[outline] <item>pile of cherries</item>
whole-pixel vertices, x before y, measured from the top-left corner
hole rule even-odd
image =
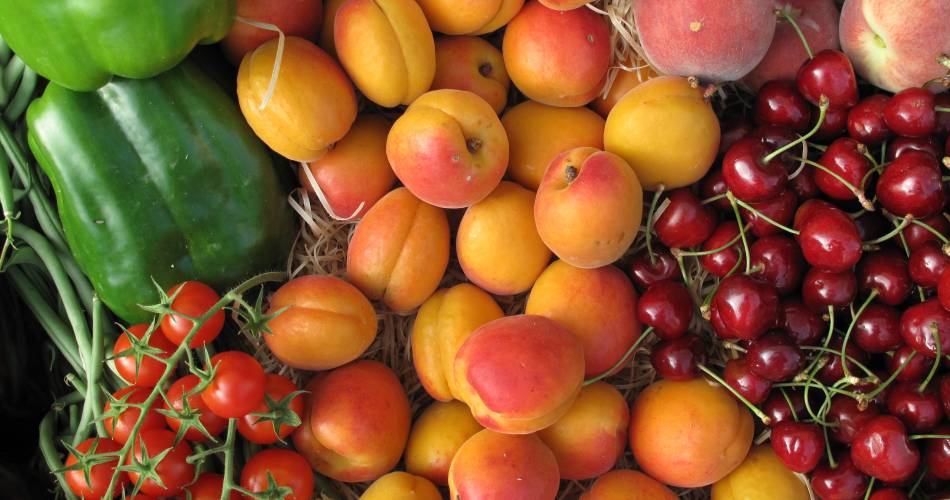
[[[642,295],[638,305],[639,319],[661,339],[651,350],[651,363],[661,377],[684,380],[704,374],[725,384],[770,429],[772,449],[790,470],[810,475],[811,488],[820,499],[896,499],[950,492],[950,225],[947,212],[950,148],[950,96],[914,87],[890,96],[871,89],[862,99],[851,63],[843,52],[827,50],[814,55],[800,70],[795,81],[774,81],[763,85],[747,115],[724,118],[721,162],[696,189],[682,188],[658,195],[649,209],[647,248],[633,257],[629,270]],[[713,330],[729,359],[721,369],[711,366],[709,341],[695,331]]]

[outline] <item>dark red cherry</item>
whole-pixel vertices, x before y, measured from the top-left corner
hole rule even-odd
[[[694,305],[687,288],[680,282],[674,279],[669,279],[655,283],[646,289],[639,299],[637,306],[638,317],[641,323],[654,327],[656,335],[663,339],[671,339],[679,337],[686,333],[692,319]]]
[[[817,197],[820,193],[814,178],[815,169],[811,168],[806,165],[798,171],[797,175],[790,174],[788,184],[791,190],[795,192],[799,199],[805,200]]]
[[[776,323],[776,316],[778,312],[778,293],[774,286],[756,280],[744,275],[732,275],[722,280],[712,299],[711,308],[716,310],[725,332],[717,329],[717,333],[725,338],[735,337],[745,340],[751,340],[760,336]]]
[[[948,311],[950,311],[950,265],[942,273],[940,278],[938,281],[937,289],[938,299],[942,306]]]
[[[749,366],[753,373],[770,381],[777,382],[789,380],[801,370],[804,362],[804,358],[799,347],[791,337],[780,330],[773,330],[752,341],[749,346],[746,356]]]
[[[848,108],[840,109],[829,109],[826,113],[824,120],[813,137],[814,140],[829,141],[834,139],[845,133],[847,128],[847,124]],[[817,119],[818,113],[816,112],[813,116]]]
[[[717,196],[725,194],[728,189],[723,178],[722,173],[720,169],[713,169],[703,178],[700,184],[700,193],[703,199],[708,199]],[[709,206],[726,213],[732,214],[732,209],[728,200],[724,197],[709,203]]]
[[[668,197],[669,201],[660,216],[656,218],[653,228],[661,242],[669,248],[683,248],[692,247],[700,244],[706,240],[715,228],[716,218],[712,208],[702,204],[700,199],[688,188],[681,188],[672,191]]]
[[[944,374],[939,380],[939,384],[938,391],[940,395],[946,417],[950,421],[950,374]]]
[[[947,137],[950,133],[950,113],[942,112],[937,112],[937,124],[934,134],[940,137]],[[935,105],[941,107],[950,108],[950,94],[944,93],[940,93],[935,96]]]
[[[849,137],[842,137],[832,142],[820,158],[818,162],[827,169],[842,178],[850,184],[860,190],[864,178],[871,169],[871,164],[861,150],[864,146]],[[830,198],[841,200],[850,200],[855,198],[854,192],[832,175],[820,169],[815,169],[815,181],[819,189]]]
[[[896,380],[903,381],[921,382],[931,366],[933,360],[919,354],[911,347],[906,345],[903,345],[896,349],[891,357],[887,358],[888,372],[893,374],[903,365],[905,366],[896,377]],[[915,355],[911,359],[911,354]]]
[[[657,343],[653,348],[650,358],[651,363],[654,369],[661,377],[672,380],[687,380],[699,376],[699,365],[706,363],[707,359],[705,344],[697,335],[687,334],[671,340],[664,340]]]
[[[937,159],[942,158],[944,150],[943,144],[933,137],[930,136],[921,138],[899,137],[892,140],[888,145],[886,156],[887,161],[893,161],[907,152],[914,151],[924,152],[930,154]]]
[[[869,479],[855,467],[847,451],[843,451],[836,456],[836,467],[833,468],[826,464],[821,465],[812,473],[810,481],[814,493],[822,500],[862,500],[869,483]]]
[[[840,354],[825,354],[827,361],[818,373],[819,380],[828,385],[833,384],[842,379],[845,375],[842,367]],[[853,342],[849,342],[846,348],[845,353],[848,359],[848,369],[850,374],[860,376],[866,374],[855,362],[867,365],[867,354],[863,351]],[[835,337],[830,344],[828,348],[840,353],[841,341],[841,337]]]
[[[934,241],[938,239],[935,234],[929,230],[917,224],[908,224],[902,231],[903,238],[907,244],[909,249],[913,250],[919,247],[928,241]],[[936,213],[928,217],[923,218],[921,221],[937,231],[941,234],[945,235],[950,234],[950,222],[944,217],[942,213]]]
[[[898,348],[904,343],[900,333],[900,312],[894,307],[875,302],[868,305],[856,320],[852,335],[855,342],[865,351],[869,353],[883,353],[892,351]]]
[[[754,109],[755,122],[761,125],[775,125],[785,127],[798,132],[805,132],[810,128],[811,116],[811,107],[799,93],[794,82],[783,80],[774,80],[766,83],[760,88],[757,94]]]
[[[797,290],[800,286],[804,272],[805,264],[800,249],[793,239],[782,235],[770,235],[757,240],[750,246],[750,261],[753,269],[758,269],[754,274],[764,281],[773,284],[780,295],[787,295]]]
[[[722,376],[723,380],[751,403],[755,405],[761,404],[768,396],[771,389],[771,384],[768,380],[753,373],[749,364],[746,358],[739,358],[737,359],[731,359],[726,362]]]
[[[904,424],[896,417],[889,415],[881,415],[871,420],[859,430],[851,444],[851,459],[857,469],[879,480],[887,482],[898,482],[909,478],[915,471],[920,462],[920,453],[916,446],[910,441]]]
[[[796,418],[803,418],[806,414],[806,410],[803,397],[801,391],[785,390],[784,395],[781,390],[772,391],[762,406],[763,412],[769,417],[771,426],[784,421],[795,421]]]
[[[791,297],[783,300],[780,307],[783,329],[800,345],[815,345],[827,332],[827,327],[821,316],[809,308],[797,298]]]
[[[918,87],[910,87],[895,94],[884,107],[884,120],[888,127],[898,135],[910,137],[922,137],[930,135],[936,130],[937,122],[937,113],[935,109],[935,101],[934,94],[928,90]]]
[[[868,500],[909,500],[909,496],[901,490],[894,488],[885,488],[874,491],[868,498]]]
[[[806,219],[802,225],[798,239],[805,260],[813,266],[826,270],[838,272],[850,269],[860,260],[863,251],[862,244],[855,224],[847,214],[836,208],[816,209],[813,214]]]
[[[769,152],[774,151],[784,147],[790,143],[796,141],[799,136],[792,130],[788,128],[775,125],[763,125],[753,130],[748,136],[758,138],[767,145]],[[792,159],[795,157],[800,157],[803,151],[802,146],[798,146],[784,152],[777,157],[790,173],[796,169],[800,162]]]
[[[941,355],[950,354],[950,315],[950,311],[945,310],[936,299],[931,299],[922,303],[911,306],[904,311],[901,318],[901,334],[905,343],[913,348],[918,352],[918,356],[923,355],[931,359],[936,356],[937,344],[936,339],[939,335]],[[935,336],[935,331],[940,332]]]
[[[645,250],[639,253],[635,254],[630,263],[630,275],[635,285],[642,290],[659,281],[670,279],[679,275],[680,271],[676,260],[668,251],[660,249],[654,249],[654,254],[655,260],[651,262],[649,255]]]
[[[819,51],[812,59],[806,61],[797,73],[796,81],[799,91],[805,99],[815,105],[819,105],[822,96],[827,98],[830,108],[839,109],[845,109],[853,107],[858,101],[857,80],[851,62],[843,52],[831,49]]]
[[[862,144],[869,145],[877,144],[887,139],[891,133],[884,120],[883,111],[890,98],[883,94],[874,94],[861,100],[849,110],[847,122],[849,136]]]
[[[862,258],[857,267],[857,273],[859,289],[863,294],[867,294],[874,290],[879,294],[877,300],[890,305],[898,305],[904,302],[909,295],[912,289],[911,275],[908,271],[907,259],[900,253],[891,249],[886,249],[879,251],[866,253]]]
[[[950,481],[950,438],[943,438],[935,439],[931,438],[926,440],[924,445],[925,449],[925,461],[930,474],[941,480]],[[946,423],[936,429],[935,434],[940,435],[950,435],[950,424]]]
[[[700,265],[713,275],[719,277],[725,276],[737,266],[740,258],[739,247],[742,243],[735,239],[739,236],[738,224],[732,219],[719,224],[702,246],[703,252],[723,247],[731,241],[736,240],[733,244],[720,251],[700,257]]]
[[[838,308],[844,308],[854,300],[857,292],[857,283],[853,271],[834,272],[812,267],[806,272],[802,286],[802,295],[804,302],[808,307],[817,312],[826,312],[829,305]]]
[[[793,228],[800,231],[805,222],[815,214],[825,209],[836,209],[838,208],[826,201],[819,199],[810,199],[803,202],[797,209],[793,219]]]
[[[782,233],[784,231],[759,215],[760,213],[772,220],[786,226],[790,225],[797,207],[798,197],[793,190],[786,189],[776,196],[766,201],[749,203],[758,213],[749,211],[744,208],[740,209],[744,221],[750,224],[750,232],[758,237]]]
[[[776,455],[785,466],[794,472],[805,473],[811,472],[822,459],[825,449],[825,442],[823,433],[820,427],[815,424],[791,421],[784,421],[771,426],[771,446]]]
[[[901,217],[909,214],[919,219],[939,212],[943,207],[946,200],[945,188],[941,180],[940,166],[935,158],[923,152],[910,151],[903,154],[884,169],[877,183],[876,192],[879,201],[883,207],[893,214]]]
[[[772,160],[766,163],[764,159],[772,150],[762,141],[753,137],[745,137],[735,142],[726,153],[722,162],[722,175],[729,190],[738,198],[748,202],[762,201],[778,195],[785,187],[788,173],[781,161]]]
[[[868,422],[880,414],[876,404],[872,401],[863,407],[853,398],[843,395],[837,395],[832,398],[826,419],[835,426],[830,427],[831,435],[836,441],[846,444],[850,444],[859,430]]]
[[[943,410],[940,398],[933,386],[930,386],[922,392],[918,390],[920,385],[915,382],[899,382],[891,387],[886,400],[888,411],[899,418],[908,428],[911,432],[920,433],[928,432],[934,429],[943,418]]]
[[[721,119],[721,130],[722,130],[718,154],[722,156],[735,141],[747,135],[755,128],[753,123],[750,119],[743,115],[734,115],[734,114]]]
[[[918,285],[925,288],[932,288],[937,286],[943,273],[950,263],[950,258],[943,251],[936,241],[929,241],[912,251],[908,265],[909,277]]]

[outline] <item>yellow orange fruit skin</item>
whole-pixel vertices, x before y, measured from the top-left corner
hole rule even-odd
[[[629,71],[623,70],[618,71],[606,94],[600,94],[590,103],[590,107],[605,119],[608,117],[610,112],[619,100],[628,92],[642,83],[658,76],[655,70],[650,66],[643,62],[639,62],[633,67],[637,68]]]
[[[467,406],[458,400],[449,402],[435,402],[427,407],[414,423],[410,433],[405,453],[405,465],[408,472],[424,477],[436,484],[444,486],[448,484],[448,475],[451,462],[460,447],[472,436],[483,429],[472,416]]]
[[[450,35],[478,35],[492,32],[507,24],[522,7],[524,0],[419,0],[420,6],[425,13],[430,25],[434,31]]]
[[[675,500],[679,498],[666,486],[647,475],[639,471],[619,469],[611,471],[598,478],[580,500]]]
[[[481,97],[499,114],[507,103],[510,80],[508,76],[500,50],[482,38],[473,36],[443,36],[436,39],[436,72],[431,89],[453,89],[470,91]]]
[[[449,475],[450,498],[463,500],[488,499],[523,500],[554,499],[558,491],[559,479],[556,461],[551,451],[535,435],[511,435],[498,433],[487,429],[474,435],[462,445],[452,462]]]
[[[443,500],[437,488],[427,479],[404,472],[396,471],[385,475],[373,482],[360,498],[360,500]]]
[[[752,448],[741,465],[724,478],[713,484],[711,492],[712,500],[809,500],[808,489],[803,481],[785,466],[776,456],[769,443],[765,443]]]

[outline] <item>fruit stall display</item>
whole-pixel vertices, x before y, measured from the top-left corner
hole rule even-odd
[[[0,193],[4,229],[0,276],[17,294],[5,303],[3,327],[31,314],[35,327],[17,327],[7,358],[33,343],[50,355],[45,368],[65,380],[38,426],[39,450],[51,497],[79,498],[298,499],[551,499],[877,500],[950,498],[950,25],[947,0],[480,0],[140,0],[132,10],[123,0],[5,0],[0,7]]]

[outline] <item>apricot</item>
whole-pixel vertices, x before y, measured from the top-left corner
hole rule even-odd
[[[454,369],[459,398],[467,403],[477,421],[487,428],[500,432],[515,434],[529,434],[551,425],[567,412],[579,393],[583,380],[584,364],[583,347],[577,338],[554,321],[541,316],[517,315],[494,320],[476,329],[463,344],[456,355]]]
[[[435,402],[425,409],[412,426],[405,453],[405,465],[408,472],[421,476],[439,485],[448,485],[449,468],[453,458],[464,442],[483,428],[472,416],[467,406],[458,400],[449,402]]]
[[[703,378],[696,378],[688,381],[661,380],[652,384],[639,394],[631,408],[630,443],[635,459],[644,472],[666,484],[688,488],[705,486],[720,480],[734,470],[745,458],[751,446],[754,428],[751,413],[724,388]]]
[[[557,463],[553,454],[536,435],[511,435],[498,433],[487,429],[477,433],[463,444],[452,461],[449,474],[450,498],[457,500],[468,500],[494,498],[512,500],[554,499],[558,491],[559,481]]]
[[[502,51],[505,63],[512,81],[528,98],[548,105],[573,107],[588,104],[602,89],[610,63],[611,47],[607,23],[602,16],[589,9],[584,8],[565,11],[552,10],[534,0],[530,0],[508,25],[505,32]]]
[[[265,102],[271,82],[278,41],[270,40],[245,56],[238,71],[237,84],[238,101],[244,117],[257,135],[272,149],[286,158],[297,161],[312,161],[321,157],[332,144],[344,137],[356,118],[357,110],[356,96],[350,81],[334,60],[313,43],[299,37],[286,37],[280,70],[270,98]]]
[[[436,487],[427,479],[404,472],[396,471],[387,474],[374,481],[359,499],[362,500],[441,500],[442,496]]]
[[[411,347],[414,366],[424,389],[435,399],[441,401],[449,401],[458,397],[454,371],[455,356],[462,345],[475,329],[493,320],[503,317],[504,313],[491,296],[477,287],[467,283],[463,283],[453,287],[437,291],[420,307],[411,330]]]
[[[558,463],[561,479],[581,480],[596,477],[609,471],[621,456],[626,446],[629,411],[625,399],[615,387],[603,382],[598,382],[583,388],[568,412],[552,425],[542,430],[537,434],[553,452]]]
[[[586,5],[591,0],[539,0],[541,4],[551,9],[563,11],[575,9]]]
[[[431,89],[453,89],[470,91],[482,98],[498,113],[503,110],[507,102],[510,81],[500,51],[484,39],[472,36],[460,36],[456,37],[444,36],[436,39],[436,72]]]
[[[428,92],[414,101],[393,126],[388,137],[386,147],[387,155],[396,175],[411,192],[425,202],[443,208],[461,208],[469,206],[486,197],[500,182],[508,161],[509,145],[503,126],[491,106],[483,99],[471,92],[451,89],[442,89]]]
[[[377,321],[374,309],[362,293],[352,285],[336,277],[312,275],[296,278],[281,286],[271,298],[268,314],[273,314],[285,308],[278,316],[267,323],[271,332],[263,336],[266,343],[275,356],[284,363],[295,368],[307,370],[326,370],[340,366],[354,360],[364,353],[376,336]]]
[[[534,193],[516,184],[507,181],[501,183],[489,196],[466,210],[458,229],[456,244],[456,250],[460,266],[468,279],[480,287],[496,295],[513,295],[529,290],[550,260],[551,253],[539,236],[535,224],[533,211],[535,199]]]
[[[648,80],[626,93],[611,111],[606,120],[604,139],[606,150],[623,157],[636,173],[644,188],[653,192],[662,184],[667,190],[695,183],[707,173],[717,155],[720,138],[719,121],[700,89],[685,78],[673,76],[662,76]]]
[[[589,268],[601,267],[616,261],[627,251],[639,229],[642,215],[642,189],[636,174],[622,158],[614,154],[587,147],[580,147],[563,152],[554,159],[546,171],[536,196],[534,212],[538,232],[544,242],[559,258],[576,267]]]
[[[397,188],[380,199],[366,214],[357,226],[348,246],[346,268],[347,279],[355,285],[372,300],[380,300],[395,312],[407,312],[419,306],[435,291],[445,272],[449,256],[449,228],[445,211],[420,201],[404,188]]]
[[[294,436],[295,447],[311,464],[316,471],[335,480],[346,482],[363,482],[373,480],[390,471],[399,461],[406,443],[410,426],[410,409],[406,394],[395,374],[386,366],[376,361],[360,360],[316,376],[307,387],[307,414]]]
[[[287,36],[298,36],[316,42],[318,32],[323,16],[323,0],[286,0],[279,3],[255,0],[237,0],[236,5],[236,14],[242,18],[275,25]],[[234,64],[239,64],[244,55],[267,41],[278,37],[278,32],[257,27],[237,19],[225,38],[220,42],[227,58]]]
[[[622,69],[617,72],[613,81],[611,82],[606,94],[601,94],[590,103],[591,108],[599,114],[605,119],[608,117],[610,112],[619,100],[628,92],[640,84],[659,75],[650,65],[638,60],[633,66],[635,69],[628,71]]]
[[[385,155],[385,142],[391,123],[381,115],[365,114],[359,116],[348,133],[321,158],[299,169],[298,176],[301,184],[313,198],[317,197],[316,191],[318,187],[334,215],[344,218],[360,218],[384,195],[391,189],[396,179]]]
[[[807,486],[779,460],[769,444],[765,443],[752,448],[741,465],[724,478],[713,484],[711,492],[712,500],[807,500],[810,498]]]
[[[339,60],[356,85],[367,98],[383,107],[393,107],[401,104],[408,105],[430,88],[435,72],[435,52],[433,36],[422,10],[414,0],[347,0],[336,12],[334,23],[334,45]]]
[[[424,12],[433,30],[450,35],[461,35],[466,34],[477,35],[489,33],[500,28],[509,22],[522,7],[524,0],[419,0],[420,5]]]
[[[580,500],[676,500],[680,498],[672,492],[668,487],[639,471],[622,469],[610,471],[597,479],[592,485],[590,490],[581,496]]]
[[[511,178],[528,189],[537,190],[545,171],[554,158],[563,151],[579,147],[591,147],[603,150],[604,120],[586,108],[566,108],[550,106],[533,101],[526,101],[509,109],[503,116],[501,120],[507,134],[510,149],[508,173]]]
[[[636,315],[638,297],[633,285],[623,272],[615,267],[609,266],[593,269],[583,269],[572,266],[562,261],[555,261],[543,272],[534,285],[528,297],[525,309],[526,314],[533,314],[548,317],[564,327],[578,338],[584,347],[585,361],[585,378],[592,378],[605,373],[617,364],[637,339],[642,329]]]

